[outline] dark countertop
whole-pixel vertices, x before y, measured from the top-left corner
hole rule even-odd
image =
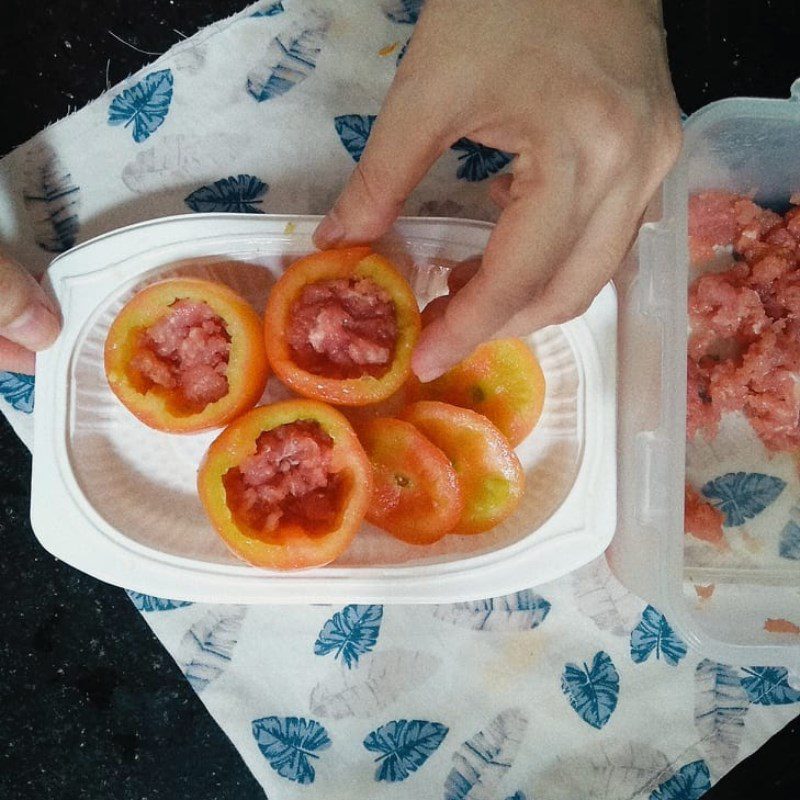
[[[41,550],[28,524],[30,457],[4,420],[0,420],[0,592],[0,797],[12,800],[106,800],[189,800],[262,799],[264,794],[123,592],[78,573]],[[109,81],[113,84],[153,59],[155,55],[208,23],[241,9],[246,3],[227,0],[62,0],[56,3],[12,3],[0,28],[0,155],[48,124],[97,96]],[[755,0],[735,6],[725,0],[664,0],[673,71],[680,103],[688,112],[713,99],[731,95],[786,96],[792,80],[800,75],[800,58],[796,58],[800,8],[796,1]],[[800,725],[796,721],[731,773],[706,796],[711,800],[750,799],[758,794],[776,800],[800,798]]]

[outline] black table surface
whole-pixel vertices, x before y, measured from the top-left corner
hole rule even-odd
[[[0,417],[0,749],[0,798],[61,800],[253,799],[265,796],[223,733],[219,730],[176,667],[122,591],[81,574],[54,559],[37,544],[29,524],[30,456]],[[10,1],[0,21],[0,155],[53,121],[78,108],[180,40],[213,21],[240,10],[246,3],[230,0],[75,0],[41,3]],[[800,3],[754,0],[736,5],[725,0],[664,1],[675,87],[683,109],[689,112],[712,100],[733,95],[784,97],[800,70],[797,33],[800,28]],[[800,798],[800,727],[797,720],[729,774],[706,796],[711,800],[731,800],[759,795],[775,800]]]

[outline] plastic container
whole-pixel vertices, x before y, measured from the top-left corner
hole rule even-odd
[[[100,237],[55,259],[46,281],[62,308],[65,329],[56,346],[38,358],[31,518],[37,536],[45,548],[64,561],[100,579],[141,592],[178,599],[239,603],[330,602],[449,602],[502,595],[562,576],[603,553],[616,526],[616,295],[608,286],[582,319],[538,333],[529,340],[544,370],[548,386],[544,414],[534,433],[517,449],[527,474],[527,490],[519,512],[493,531],[473,537],[448,536],[434,546],[418,547],[405,544],[366,524],[344,556],[328,567],[303,572],[277,573],[250,567],[229,553],[204,517],[195,487],[197,465],[215,434],[172,436],[152,431],[137,421],[113,396],[104,377],[102,358],[105,336],[116,313],[138,288],[169,275],[193,274],[220,279],[240,291],[261,310],[273,279],[287,263],[312,250],[310,236],[319,218],[242,215],[190,215],[141,224]],[[423,302],[444,291],[449,265],[483,252],[491,224],[446,219],[401,219],[393,237],[378,247],[402,266]],[[272,378],[263,400],[285,396],[286,391]]]
[[[694,114],[686,123],[682,157],[664,185],[656,220],[646,223],[619,279],[619,528],[608,553],[610,566],[624,584],[661,610],[683,638],[710,659],[738,665],[784,665],[800,668],[800,637],[793,633],[777,634],[764,630],[766,619],[786,619],[800,625],[800,561],[764,558],[745,565],[705,563],[683,533],[683,504],[686,448],[685,441],[688,253],[687,206],[689,194],[706,189],[725,189],[745,193],[755,190],[757,203],[784,207],[791,193],[800,190],[800,80],[788,100],[734,99],[713,103]],[[701,602],[693,586],[714,584],[713,596]]]

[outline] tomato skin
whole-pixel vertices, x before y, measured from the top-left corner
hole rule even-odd
[[[230,287],[210,281],[192,278],[177,278],[154,283],[135,295],[121,310],[110,327],[104,350],[104,367],[109,386],[123,405],[143,423],[154,429],[171,433],[191,433],[221,427],[254,405],[262,395],[269,372],[258,313]],[[205,302],[224,322],[231,340],[227,374],[229,388],[226,395],[195,413],[178,413],[170,408],[170,391],[161,389],[140,391],[131,379],[127,366],[137,349],[138,331],[150,326],[167,313],[171,304],[179,298]]]
[[[524,492],[525,476],[518,458],[502,434],[486,417],[471,410],[435,401],[419,401],[406,408],[401,416],[418,429],[450,459],[460,480],[464,504],[463,514],[452,533],[469,535],[483,532],[494,527],[508,517],[518,507]]]
[[[464,505],[459,478],[447,456],[409,423],[399,419],[379,418],[364,422],[358,429],[359,437],[372,464],[373,472],[373,486],[372,501],[367,513],[367,520],[398,538],[412,544],[429,544],[437,541],[453,529],[461,517]]]
[[[209,447],[198,472],[198,491],[207,515],[218,533],[233,553],[252,565],[275,570],[293,570],[324,566],[333,561],[345,551],[358,531],[369,505],[372,489],[372,477],[370,463],[355,433],[344,416],[327,404],[302,399],[285,401],[253,409],[228,426]],[[223,478],[229,469],[235,468],[256,449],[256,441],[261,433],[298,420],[315,421],[333,440],[333,466],[344,479],[346,489],[335,528],[327,531],[310,534],[297,524],[279,524],[276,530],[262,537],[255,530],[243,530],[236,521],[227,501]]]
[[[484,414],[503,434],[514,448],[531,433],[541,416],[546,388],[544,375],[538,362],[528,346],[520,339],[510,338],[489,341],[478,346],[472,354],[438,378],[428,383],[410,382],[412,396],[416,399],[440,401]]]
[[[293,263],[280,278],[270,293],[264,317],[264,335],[268,359],[276,376],[291,389],[306,397],[344,406],[361,406],[379,402],[389,397],[400,388],[410,373],[411,355],[420,331],[420,315],[416,298],[407,282],[390,262],[367,247],[351,247],[314,253]],[[342,379],[322,376],[307,371],[295,363],[285,337],[287,323],[293,304],[307,284],[350,277],[371,279],[389,293],[394,303],[397,317],[398,334],[393,361],[388,371],[381,377],[367,376]]]

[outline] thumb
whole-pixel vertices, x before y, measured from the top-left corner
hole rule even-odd
[[[44,349],[52,343],[58,334],[60,325],[52,304],[34,278],[14,262],[0,255],[0,336],[29,350],[35,351]]]
[[[446,125],[441,109],[442,104],[426,100],[424,94],[405,81],[396,80],[374,125],[364,152],[332,209],[318,227],[314,235],[315,244],[321,248],[346,245],[372,241],[385,233],[400,213],[406,199],[447,146]]]

